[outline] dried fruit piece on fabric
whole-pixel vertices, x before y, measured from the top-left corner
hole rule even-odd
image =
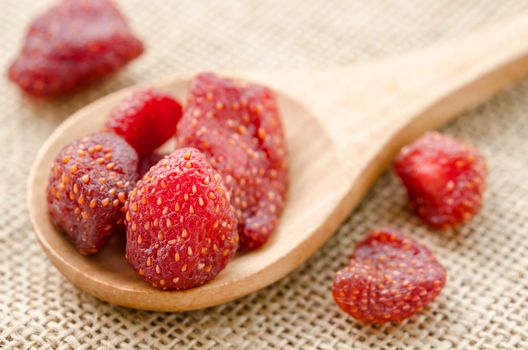
[[[404,147],[395,160],[395,170],[402,181],[407,190],[412,208],[426,223],[435,228],[451,228],[467,222],[480,210],[485,186],[485,180],[487,173],[487,166],[484,158],[473,146],[461,142],[451,137],[434,132],[425,135],[410,145]]]
[[[122,67],[142,53],[144,49],[141,41],[133,35],[124,17],[111,0],[64,0],[36,18],[30,25],[21,51],[10,67],[8,73],[9,77],[28,93],[37,96],[57,96],[77,89],[106,76]]]
[[[436,298],[445,285],[446,275],[445,270],[426,247],[396,231],[387,229],[381,229],[370,232],[365,239],[357,244],[347,267],[337,272],[334,278],[333,287],[333,297],[339,307],[359,321],[369,323],[399,322],[411,316],[423,308]]]
[[[132,147],[125,142],[122,138],[112,133],[102,132],[84,137],[65,146],[56,157],[52,165],[47,190],[48,209],[52,223],[65,232],[80,252],[85,255],[95,254],[105,245],[111,235],[118,232],[124,232],[124,218],[123,207],[129,192],[133,187],[137,179],[138,156]]]
[[[144,89],[136,92],[126,98],[112,110],[105,124],[105,128],[112,131],[121,136],[133,147],[134,147],[140,156],[148,155],[175,135],[177,124],[181,117],[182,113],[182,107],[180,103],[171,96],[162,92],[152,89]]]
[[[126,208],[127,241],[126,246],[127,259],[136,272],[146,281],[156,288],[181,290],[199,286],[214,278],[226,265],[236,253],[239,241],[235,211],[229,201],[229,196],[221,177],[201,152],[192,148],[183,148],[174,152],[159,162],[146,173],[131,192]]]
[[[204,153],[222,176],[231,194],[231,201],[237,212],[242,250],[256,249],[264,244],[277,226],[282,209],[283,210],[288,183],[288,162],[283,128],[276,100],[272,92],[265,87],[255,84],[242,84],[229,79],[219,77],[211,73],[204,73],[197,76],[191,83],[188,102],[177,130],[179,147],[190,146],[195,147]]]

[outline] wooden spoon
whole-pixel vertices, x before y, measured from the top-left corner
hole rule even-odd
[[[29,178],[28,199],[30,217],[38,238],[51,261],[73,284],[97,298],[128,307],[151,310],[174,311],[197,309],[227,302],[263,288],[288,274],[313,254],[329,239],[401,147],[427,130],[439,127],[460,112],[483,101],[500,89],[528,73],[528,17],[522,17],[482,30],[462,39],[383,61],[319,71],[235,73],[241,78],[265,83],[276,90],[285,124],[291,163],[291,185],[288,202],[279,227],[267,244],[259,250],[236,257],[217,278],[201,287],[179,292],[161,291],[150,287],[135,274],[124,259],[123,240],[116,239],[97,256],[89,258],[81,256],[65,238],[52,227],[47,214],[45,190],[51,162],[64,144],[99,129],[111,108],[138,86],[119,91],[103,98],[78,111],[55,130],[39,151]],[[142,85],[157,87],[184,99],[190,76],[180,76],[168,81]]]

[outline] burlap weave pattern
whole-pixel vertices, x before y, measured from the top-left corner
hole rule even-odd
[[[430,232],[408,210],[404,191],[390,171],[381,178],[356,211],[321,251],[291,275],[266,289],[231,303],[205,310],[176,314],[135,311],[101,302],[77,290],[48,261],[37,242],[28,221],[25,205],[25,180],[37,149],[54,128],[71,113],[95,99],[117,89],[134,83],[165,77],[191,69],[318,67],[366,60],[423,46],[445,38],[463,34],[483,24],[528,11],[528,0],[425,0],[325,1],[307,0],[269,1],[121,0],[120,4],[138,33],[147,43],[147,53],[124,71],[87,91],[54,102],[36,101],[23,96],[3,75],[0,81],[0,252],[0,347],[26,349],[157,348],[327,349],[528,349],[528,184],[528,82],[500,94],[485,105],[463,116],[444,130],[448,133],[475,143],[488,158],[490,173],[485,205],[480,216],[458,231],[439,233]],[[426,309],[402,324],[379,327],[358,324],[338,310],[331,298],[330,287],[334,271],[345,264],[354,244],[369,228],[384,225],[400,228],[431,248],[448,270],[447,286],[436,301]],[[51,2],[30,0],[1,0],[0,5],[0,69],[5,70],[18,48],[28,21]]]

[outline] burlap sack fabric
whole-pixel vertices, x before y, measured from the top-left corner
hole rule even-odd
[[[528,82],[500,94],[485,105],[463,116],[444,130],[448,133],[475,143],[487,157],[490,171],[486,202],[481,214],[470,224],[456,231],[437,233],[429,231],[408,210],[404,191],[390,171],[383,176],[355,212],[324,248],[294,273],[264,290],[228,304],[200,311],[175,314],[135,311],[101,302],[77,290],[48,261],[34,237],[25,208],[25,180],[36,151],[53,129],[72,112],[101,96],[127,85],[200,69],[316,67],[362,61],[424,46],[445,38],[463,34],[480,25],[528,11],[528,0],[492,0],[318,1],[312,0],[264,1],[122,0],[120,4],[138,33],[147,43],[147,53],[120,74],[82,93],[52,102],[32,100],[24,96],[3,77],[0,83],[0,275],[0,347],[28,349],[140,348],[145,349],[169,348],[328,349],[528,349],[528,116]],[[437,300],[422,312],[399,325],[363,326],[340,312],[331,299],[331,282],[334,271],[345,264],[354,244],[368,229],[381,225],[397,227],[430,247],[448,270],[448,284]],[[30,0],[1,0],[0,5],[0,68],[4,70],[15,54],[29,20],[51,2]]]

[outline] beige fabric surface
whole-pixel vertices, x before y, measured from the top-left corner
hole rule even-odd
[[[75,96],[51,102],[32,100],[22,95],[3,75],[0,79],[0,324],[0,348],[40,349],[137,348],[146,349],[173,348],[308,349],[528,349],[528,81],[500,94],[487,104],[463,116],[444,130],[448,133],[475,143],[488,158],[490,173],[486,201],[481,214],[467,226],[455,231],[436,233],[429,231],[408,210],[404,191],[390,170],[383,176],[334,237],[311,259],[288,277],[261,291],[231,303],[205,310],[177,314],[134,311],[98,301],[73,287],[49,262],[37,242],[29,224],[25,204],[25,180],[37,149],[56,126],[74,111],[97,98],[122,87],[187,71],[201,69],[314,67],[362,61],[424,46],[445,38],[463,34],[483,24],[528,11],[528,1],[514,0],[345,0],[337,1],[295,0],[271,1],[121,0],[120,4],[147,45],[146,54],[119,74]],[[381,225],[396,226],[430,247],[448,270],[447,285],[437,300],[423,311],[399,325],[364,326],[349,318],[336,307],[331,298],[331,281],[335,270],[345,265],[355,242],[369,229]],[[18,48],[29,20],[51,2],[30,0],[1,0],[0,5],[0,69],[5,70]]]

